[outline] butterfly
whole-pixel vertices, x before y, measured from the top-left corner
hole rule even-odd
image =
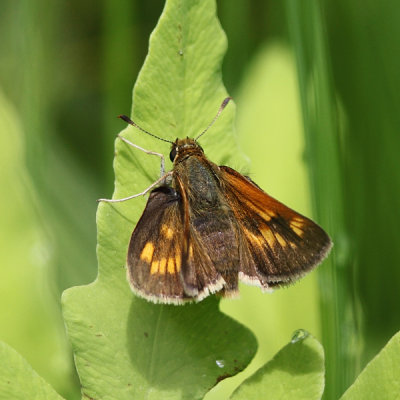
[[[209,129],[231,99],[227,97],[221,105],[217,114],[209,125],[196,139],[186,138],[171,142],[170,158],[173,163],[173,169],[165,174],[162,154],[147,151],[121,137],[125,142],[146,152],[161,156],[162,177],[142,193],[122,199],[113,200],[99,199],[110,202],[124,201],[151,191],[145,209],[132,234],[127,255],[127,277],[132,290],[139,296],[156,303],[182,304],[188,301],[200,301],[214,293],[227,297],[237,296],[239,281],[267,290],[287,285],[297,280],[319,264],[327,255],[332,245],[329,235],[314,222],[284,205],[270,196],[248,177],[242,175],[228,166],[218,166],[209,160],[197,140]],[[150,135],[155,136],[141,128],[124,115],[119,117]]]

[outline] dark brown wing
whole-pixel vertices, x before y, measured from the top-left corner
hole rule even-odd
[[[184,237],[183,220],[180,208],[181,197],[172,187],[162,186],[153,190],[150,195],[144,211],[131,237],[127,258],[127,277],[133,291],[140,296],[154,302],[169,303],[181,303],[187,297],[184,292],[181,277],[182,258]]]
[[[153,190],[150,195],[144,211],[132,235],[127,256],[127,277],[133,291],[139,296],[156,303],[163,303],[180,304],[186,301],[201,300],[209,294],[221,289],[224,281],[214,268],[208,255],[204,253],[196,238],[192,238],[191,231],[189,225],[187,201],[184,190],[181,194],[170,186],[162,186]]]
[[[298,279],[320,263],[326,256],[332,245],[330,238],[323,229],[309,219],[301,215],[269,196],[257,186],[234,170],[228,167],[222,166],[220,168],[224,185],[223,192],[234,214],[241,232],[239,236],[240,262],[239,278],[246,283],[256,285],[266,289],[270,287],[288,284]]]

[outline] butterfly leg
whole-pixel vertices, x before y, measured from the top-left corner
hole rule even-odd
[[[144,195],[152,189],[159,184],[165,182],[166,178],[172,175],[173,171],[169,171],[162,176],[156,181],[143,191],[143,192],[123,198],[119,199],[105,199],[101,198],[96,201],[101,202],[114,203],[121,202]]]
[[[125,138],[119,135],[117,136],[123,141],[129,145],[142,151],[146,153],[146,154],[155,155],[159,157],[160,157],[161,161],[160,172],[160,177],[162,177],[165,173],[165,159],[163,154],[151,151],[149,151],[131,142]]]

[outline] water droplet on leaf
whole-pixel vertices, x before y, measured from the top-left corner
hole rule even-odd
[[[292,344],[296,343],[305,339],[309,336],[309,334],[306,330],[302,329],[298,329],[300,330],[296,330],[293,335],[291,341]]]

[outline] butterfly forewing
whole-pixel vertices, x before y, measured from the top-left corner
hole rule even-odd
[[[181,197],[172,187],[162,186],[151,192],[147,205],[131,237],[127,259],[128,279],[133,291],[145,298],[154,302],[173,303],[180,303],[185,300],[186,296],[181,280],[181,275],[184,240],[183,217],[181,210]]]
[[[195,300],[199,301],[211,294],[223,289],[225,282],[221,274],[217,272],[203,242],[196,231],[189,225],[188,206],[185,189],[181,188],[179,194],[174,188],[163,186],[152,191],[143,213],[132,235],[129,247],[127,261],[128,277],[132,290],[142,297],[155,302],[179,304],[189,300]]]
[[[230,206],[233,211],[241,233],[239,243],[241,256],[240,261],[240,278],[247,283],[258,285],[265,289],[275,286],[287,284],[296,280],[321,262],[331,247],[331,241],[323,229],[309,219],[297,213],[271,197],[264,192],[249,179],[244,177],[230,167],[220,167],[223,185],[222,189]]]

